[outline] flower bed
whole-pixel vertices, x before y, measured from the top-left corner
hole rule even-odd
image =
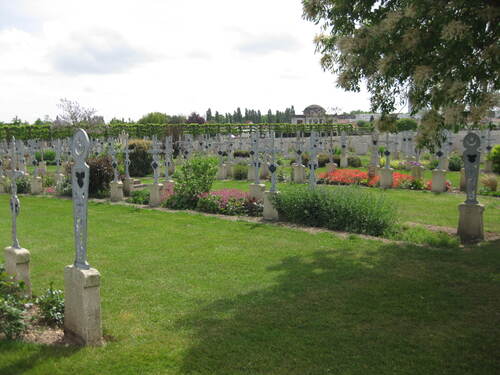
[[[319,182],[327,184],[342,185],[349,185],[353,184],[369,186],[374,186],[378,181],[378,177],[369,178],[368,173],[360,170],[354,169],[335,169],[337,170],[327,173],[319,173]]]
[[[263,207],[261,202],[249,197],[247,193],[237,189],[223,189],[207,193],[203,193],[199,195],[196,209],[200,211],[204,212],[228,215],[241,215],[258,216],[262,214]]]
[[[369,177],[367,172],[356,169],[337,169],[332,172],[319,174],[319,181],[320,183],[336,185],[360,185],[372,187],[378,185],[379,181],[379,176]],[[393,172],[393,188],[405,188],[415,190],[420,190],[424,188],[422,181],[416,179],[410,175],[397,172]]]

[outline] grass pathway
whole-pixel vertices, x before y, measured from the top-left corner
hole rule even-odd
[[[457,248],[437,251],[415,246],[390,244],[353,237],[340,238],[327,233],[314,234],[272,225],[227,221],[201,215],[143,210],[125,206],[91,203],[89,209],[89,260],[102,274],[102,306],[104,331],[114,339],[102,348],[55,348],[15,342],[0,342],[0,374],[196,374],[378,374],[491,374],[500,371],[499,349],[500,317],[500,253],[495,242],[468,251]],[[32,276],[35,293],[40,293],[52,280],[59,289],[63,287],[63,267],[74,260],[71,201],[38,197],[21,197],[22,210],[19,220],[20,241],[32,254]],[[10,241],[10,223],[7,195],[0,195],[0,241],[7,245]]]

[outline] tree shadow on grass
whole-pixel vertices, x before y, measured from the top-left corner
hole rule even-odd
[[[59,358],[71,356],[82,348],[74,346],[69,347],[61,346],[55,346],[28,344],[16,341],[5,341],[0,341],[0,356],[7,356],[11,350],[12,351],[22,358],[13,361],[13,362],[5,365],[0,363],[0,375],[20,375],[38,366],[43,362],[56,360]]]
[[[497,340],[499,317],[490,316],[489,311],[498,311],[500,302],[492,296],[500,294],[500,286],[480,276],[492,262],[498,267],[500,259],[496,254],[489,261],[485,255],[492,256],[491,249],[478,249],[479,254],[465,254],[455,250],[438,252],[410,246],[383,245],[377,249],[360,252],[345,250],[316,252],[310,256],[287,257],[266,271],[276,273],[276,284],[268,288],[217,301],[177,322],[178,326],[193,331],[193,344],[186,352],[182,365],[182,372],[186,374],[288,374],[465,374],[490,374],[500,367],[500,362],[495,355],[500,347]]]

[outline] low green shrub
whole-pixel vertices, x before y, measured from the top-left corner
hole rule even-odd
[[[462,157],[456,154],[454,154],[449,157],[449,170],[452,171],[460,171],[463,166],[463,161]]]
[[[397,216],[393,205],[385,197],[356,186],[341,186],[333,188],[317,188],[313,190],[303,186],[283,191],[273,197],[274,204],[282,220],[317,227],[324,227],[330,229],[380,236],[391,231],[397,221]]]
[[[90,169],[89,176],[89,196],[95,198],[103,198],[107,196],[110,189],[110,184],[114,177],[113,169],[111,159],[109,156],[99,156],[87,159],[87,163]],[[69,190],[71,186],[72,164],[68,164],[66,167],[66,174],[68,177]],[[66,184],[62,184],[65,185],[65,193],[69,192]],[[56,190],[60,193],[60,187]],[[63,196],[67,194],[59,194]]]
[[[56,181],[53,175],[46,175],[44,176],[43,177],[43,187],[50,187],[55,186]]]
[[[353,155],[348,157],[348,166],[358,168],[362,165],[361,159],[357,156]],[[318,155],[318,167],[321,168],[326,166],[330,161],[329,155],[322,153]],[[302,155],[302,163],[307,167],[309,164],[309,155],[306,153]],[[333,162],[340,166],[340,154],[335,153],[332,158]],[[291,164],[297,161],[293,160],[289,162]]]
[[[106,196],[108,191],[110,190],[110,184],[114,177],[113,169],[112,165],[111,158],[107,156],[101,156],[99,157],[91,158],[87,160],[87,164],[88,164],[90,168],[89,179],[89,197],[95,197],[100,198]]]
[[[218,166],[218,162],[216,158],[206,157],[196,157],[187,160],[178,170],[178,176],[176,182],[174,194],[164,202],[164,206],[174,209],[194,209],[201,194],[209,192],[215,179]]]
[[[55,160],[56,155],[55,151],[51,150],[45,150],[43,154],[43,161],[47,162],[48,165],[52,165]],[[42,161],[41,152],[39,152],[39,151],[35,153],[35,157],[38,162]]]
[[[242,164],[240,163],[233,166],[233,179],[238,180],[246,180],[248,175],[248,167],[246,164]]]
[[[126,202],[135,204],[148,205],[150,201],[150,193],[148,190],[144,189],[142,190],[138,190],[132,191],[130,197],[126,199]]]
[[[56,186],[56,190],[58,195],[62,196],[71,197],[72,195],[72,188],[71,181],[69,178],[65,178],[63,182]]]
[[[152,155],[148,152],[151,148],[151,142],[143,140],[138,139],[129,141],[129,148],[131,151],[129,155],[130,161],[129,172],[131,176],[138,177],[143,177],[153,172],[151,164],[153,160],[152,159]]]
[[[427,163],[427,168],[431,170],[433,170],[437,168],[439,164],[439,161],[437,160],[430,160],[428,164]]]
[[[29,194],[31,189],[30,186],[31,185],[30,178],[25,176],[18,178],[16,181],[17,189],[17,193],[22,194]]]
[[[494,173],[500,174],[500,145],[496,145],[492,150],[488,156],[488,159],[492,161],[492,168]]]
[[[14,339],[22,335],[26,328],[23,317],[24,305],[24,300],[21,296],[24,289],[24,283],[15,281],[14,278],[6,273],[3,265],[0,265],[0,333],[3,333],[7,339]]]
[[[250,156],[250,152],[245,150],[236,150],[235,152],[234,150],[233,156],[236,158],[249,158]]]
[[[424,190],[426,186],[425,185],[424,181],[421,179],[401,179],[398,187],[403,189],[418,190]]]
[[[348,164],[350,167],[357,168],[361,167],[362,165],[361,159],[357,156],[349,156],[348,159]]]
[[[35,300],[35,304],[38,305],[41,318],[46,324],[51,325],[62,326],[64,321],[64,296],[62,290],[58,290],[53,288],[53,284],[51,283],[48,289],[41,295]]]

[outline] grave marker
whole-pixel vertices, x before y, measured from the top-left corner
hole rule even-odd
[[[17,218],[20,212],[20,202],[17,193],[17,179],[25,175],[25,174],[21,169],[17,168],[19,152],[18,152],[15,138],[12,138],[10,153],[12,168],[8,174],[11,180],[11,191],[10,206],[12,222],[11,227],[11,233],[12,245],[4,249],[5,264],[6,272],[14,277],[16,280],[25,282],[25,288],[24,292],[27,297],[31,297],[31,287],[29,266],[30,260],[30,252],[20,246],[17,235]]]
[[[464,137],[463,144],[465,149],[463,154],[466,185],[466,198],[465,202],[459,205],[459,217],[458,234],[462,243],[470,243],[480,241],[484,239],[484,229],[483,218],[484,206],[479,203],[477,199],[477,189],[479,173],[481,152],[481,139],[477,134],[470,132]]]
[[[65,335],[83,345],[100,345],[102,341],[101,312],[100,301],[100,273],[95,269],[90,267],[87,261],[87,230],[88,206],[89,167],[86,161],[90,147],[90,141],[87,134],[83,129],[79,129],[74,136],[71,149],[74,162],[72,170],[72,186],[74,221],[74,228],[76,255],[74,264],[65,267],[64,273],[65,287],[65,295],[64,330]]]

